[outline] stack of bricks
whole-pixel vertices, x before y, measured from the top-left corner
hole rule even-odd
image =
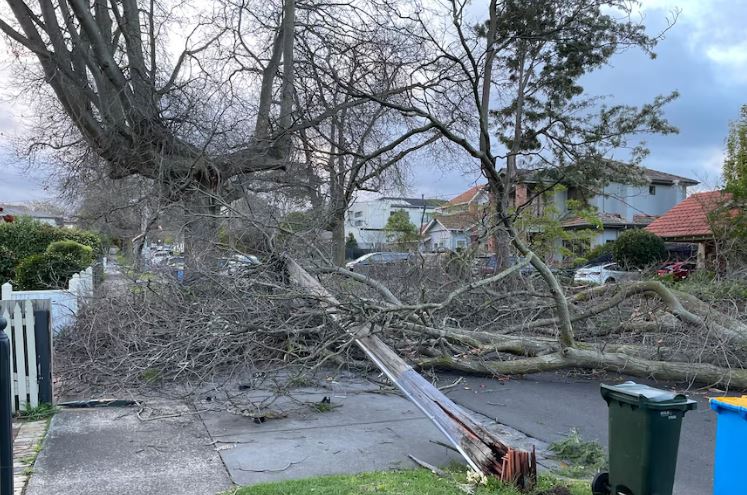
[[[35,458],[37,452],[36,448],[43,438],[47,428],[47,420],[41,421],[23,422],[13,425],[15,430],[17,426],[21,426],[15,434],[13,448],[14,474],[14,495],[21,495],[24,491],[33,467],[29,461]]]

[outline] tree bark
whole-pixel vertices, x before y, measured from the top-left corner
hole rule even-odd
[[[213,268],[217,260],[218,236],[220,224],[219,218],[220,208],[215,199],[210,195],[198,191],[184,200],[186,221],[184,227],[184,253],[187,266],[192,270],[198,271]]]
[[[640,358],[621,353],[607,353],[598,351],[566,348],[562,351],[542,356],[503,361],[480,361],[463,359],[457,360],[448,356],[426,359],[421,359],[416,362],[420,368],[431,367],[484,375],[489,374],[527,374],[558,370],[566,368],[598,369],[646,378],[677,381],[693,381],[706,384],[737,388],[747,388],[747,370],[739,368],[729,369],[707,364],[655,361]]]
[[[332,239],[333,261],[336,267],[344,267],[346,258],[346,244],[344,222],[344,210],[341,215],[335,211],[332,228]]]

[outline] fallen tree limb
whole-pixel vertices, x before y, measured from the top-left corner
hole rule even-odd
[[[484,361],[461,359],[457,360],[448,356],[417,360],[417,366],[424,368],[431,368],[454,370],[475,374],[527,374],[558,370],[566,368],[595,369],[621,373],[639,377],[678,381],[692,381],[712,385],[737,388],[747,388],[747,370],[739,368],[729,369],[707,364],[657,361],[644,359],[624,354],[572,348],[566,348],[561,351],[541,356],[503,361]]]
[[[355,338],[355,342],[366,354],[389,378],[439,429],[456,448],[474,470],[503,479],[504,473],[504,458],[512,456],[512,450],[418,373],[375,335],[371,335],[369,329],[363,325],[353,325],[345,330]],[[322,285],[292,259],[285,258],[286,269],[290,280],[319,299],[332,318],[341,323],[339,316],[334,310],[340,304]],[[518,474],[518,479],[512,480],[519,486],[533,486],[536,479],[536,469],[529,463],[518,467],[511,474]]]
[[[719,311],[695,297],[689,294],[669,288],[657,281],[639,281],[626,284],[622,284],[620,290],[600,304],[571,316],[570,320],[574,323],[602,313],[619,305],[625,300],[635,295],[648,293],[655,294],[667,307],[670,313],[682,322],[711,330],[731,343],[742,348],[747,348],[747,325],[742,322]],[[557,326],[561,322],[557,317],[539,319],[501,329],[502,333],[507,334],[526,329]],[[575,302],[581,302],[608,291],[608,287],[595,287],[577,295],[572,298]]]

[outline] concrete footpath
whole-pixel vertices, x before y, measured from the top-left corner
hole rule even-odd
[[[321,386],[296,388],[287,395],[273,397],[265,390],[247,390],[239,383],[224,385],[219,391],[207,385],[189,404],[179,400],[144,401],[144,407],[115,407],[84,409],[64,409],[54,417],[26,493],[30,495],[151,494],[177,493],[185,495],[203,495],[223,492],[233,486],[322,475],[417,467],[409,455],[437,466],[462,461],[457,452],[436,443],[444,440],[440,432],[411,402],[396,394],[382,392],[380,386],[360,378],[348,377],[344,380],[324,380]],[[486,424],[513,444],[524,447],[530,445],[530,438],[484,418]]]
[[[398,395],[381,393],[379,386],[361,378],[348,377],[342,380],[327,379],[319,386],[296,388],[288,395],[272,399],[266,390],[248,388],[240,383],[224,384],[224,388],[206,387],[188,403],[178,400],[145,401],[144,407],[63,410],[54,417],[26,493],[30,495],[149,494],[177,493],[191,495],[222,493],[234,484],[241,485],[320,475],[415,467],[408,454],[438,466],[461,460],[455,452],[437,444],[444,438],[413,404]],[[521,447],[536,444],[543,464],[549,464],[543,457],[547,443],[562,438],[574,427],[587,439],[607,443],[607,410],[599,394],[599,383],[592,380],[574,380],[555,375],[539,375],[524,379],[513,379],[504,383],[489,379],[467,378],[447,391],[454,400],[477,413],[478,418],[512,444]],[[700,408],[686,417],[680,454],[676,495],[700,495],[710,492],[715,417],[699,395]],[[444,376],[441,385],[452,383],[456,376]]]
[[[35,495],[152,494],[173,494],[198,495],[214,494],[229,489],[231,483],[204,427],[193,415],[187,405],[171,402],[162,405],[163,418],[146,421],[137,418],[137,408],[64,409],[53,417],[43,448],[36,461],[26,494]]]

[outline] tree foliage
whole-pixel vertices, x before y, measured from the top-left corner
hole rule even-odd
[[[14,284],[21,290],[65,289],[72,276],[88,267],[73,255],[56,252],[44,252],[44,253],[32,255],[22,260],[15,269]]]
[[[744,266],[744,262],[747,258],[747,248],[744,241],[747,237],[747,105],[743,105],[740,110],[740,115],[737,120],[731,122],[726,140],[726,147],[723,168],[724,189],[728,195],[724,195],[721,199],[721,204],[716,206],[709,216],[710,225],[717,245],[719,259],[729,264],[735,263],[731,268],[738,266]]]
[[[416,226],[410,222],[407,212],[399,210],[394,212],[390,215],[384,228],[386,233],[388,242],[401,246],[405,246],[419,240],[419,234]]]
[[[567,211],[561,213],[554,200],[555,194],[566,190],[565,186],[557,185],[534,198],[534,202],[539,204],[537,212],[534,208],[521,208],[516,220],[516,225],[520,233],[527,236],[528,244],[537,255],[548,261],[566,261],[570,259],[575,263],[582,262],[581,253],[573,247],[580,246],[588,246],[603,226],[596,209],[580,201],[570,199],[566,203]],[[587,222],[588,228],[568,229],[563,226],[563,219],[577,217]],[[559,260],[555,259],[558,252],[563,259]]]
[[[353,233],[352,232],[347,235],[345,247],[348,249],[357,249],[358,247],[358,243]]]
[[[22,260],[34,255],[39,255],[47,251],[48,247],[57,241],[72,241],[90,249],[88,263],[83,268],[89,265],[92,258],[98,258],[104,254],[104,247],[100,236],[93,232],[76,229],[60,228],[45,224],[28,217],[19,217],[13,223],[0,223],[0,253],[3,259],[0,276],[6,280],[14,279],[16,268]],[[63,249],[70,244],[64,244],[57,248]]]
[[[627,269],[641,269],[664,260],[667,254],[665,243],[661,238],[650,232],[640,229],[623,231],[613,245],[613,253],[615,261]]]
[[[73,240],[54,241],[47,248],[45,252],[51,255],[57,255],[70,257],[78,261],[84,268],[90,265],[93,260],[93,249],[89,246],[87,246]]]
[[[747,105],[743,105],[740,110],[740,116],[738,120],[731,122],[728,135],[726,141],[726,152],[723,167],[723,175],[726,191],[730,192],[736,199],[743,200],[747,199]]]

